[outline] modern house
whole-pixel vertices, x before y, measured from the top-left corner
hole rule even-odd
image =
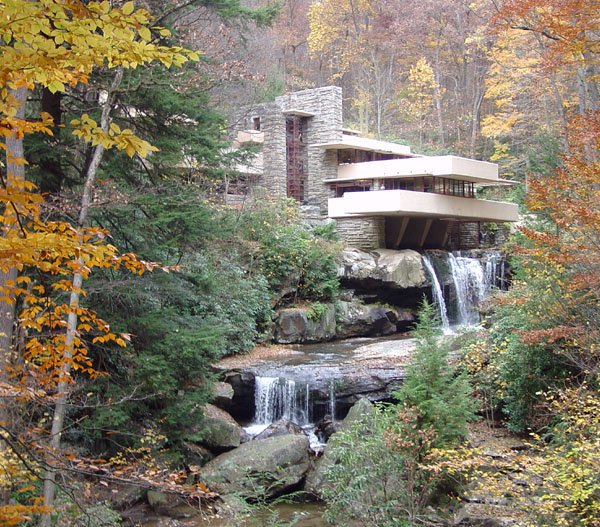
[[[518,210],[515,204],[479,199],[475,196],[477,187],[507,185],[512,182],[499,179],[497,164],[453,156],[425,156],[412,153],[408,146],[360,137],[357,132],[343,128],[342,119],[342,93],[339,87],[325,87],[292,93],[279,97],[273,102],[242,109],[234,119],[234,134],[237,144],[254,143],[262,145],[261,151],[247,167],[240,167],[241,178],[251,182],[252,187],[264,187],[271,197],[292,197],[303,204],[307,216],[335,218],[340,235],[348,245],[368,249],[384,247],[398,249],[464,248],[478,246],[481,223],[518,221]]]

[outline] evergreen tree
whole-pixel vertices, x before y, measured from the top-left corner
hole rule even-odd
[[[395,395],[399,402],[416,408],[420,414],[419,426],[423,429],[430,427],[436,431],[435,446],[446,446],[456,442],[466,435],[468,422],[475,419],[476,404],[472,395],[472,389],[465,375],[456,371],[450,360],[450,345],[448,340],[441,337],[438,320],[432,304],[424,299],[419,312],[419,320],[415,332],[417,343],[413,361],[407,369],[407,377],[402,387]]]

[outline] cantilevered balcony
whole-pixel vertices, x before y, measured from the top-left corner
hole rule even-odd
[[[476,183],[482,185],[489,184],[498,185],[511,183],[498,179],[498,166],[492,163],[448,155],[446,156],[426,156],[403,159],[396,159],[347,164],[338,166],[338,174],[336,180],[328,180],[328,183],[368,179],[399,178],[412,178],[418,176],[432,176],[447,177]]]
[[[513,222],[518,220],[518,208],[516,204],[479,199],[405,190],[375,190],[377,191],[347,192],[342,197],[329,199],[328,206],[328,216],[333,218],[381,216],[397,216],[438,218],[469,221],[500,222]]]

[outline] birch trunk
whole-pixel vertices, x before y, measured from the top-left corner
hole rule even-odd
[[[83,282],[83,276],[82,272],[75,272],[72,282],[73,288],[69,298],[70,312],[68,316],[65,341],[64,360],[59,383],[57,389],[57,395],[51,428],[50,451],[50,456],[60,449],[61,437],[63,429],[69,393],[69,378],[75,337],[77,333],[78,316],[77,311],[80,300],[80,292]],[[90,206],[92,201],[92,193],[97,172],[105,150],[102,145],[97,145],[94,149],[85,173],[85,181],[81,199],[81,205],[77,228],[82,229],[87,226]],[[57,471],[50,457],[47,461],[47,468],[44,480],[43,497],[45,506],[53,508],[55,499],[56,479]],[[120,67],[116,72],[107,98],[102,107],[100,126],[104,131],[108,131],[110,122],[110,114],[115,92],[120,85],[123,75],[123,71]],[[51,515],[45,515],[41,522],[41,527],[49,527],[51,523]],[[82,268],[84,263],[81,258],[78,263]]]
[[[13,348],[13,335],[15,319],[15,300],[0,300],[0,381],[5,381],[7,369],[11,362],[11,356]],[[6,184],[9,187],[24,180],[24,156],[23,139],[17,135],[15,130],[6,140],[6,165],[8,177]],[[17,106],[16,119],[24,119],[25,113],[25,106],[29,91],[25,88],[10,90]],[[17,276],[17,270],[14,266],[0,270],[0,284],[15,283]],[[4,213],[5,217],[5,223],[4,228],[9,230],[18,228],[17,217],[10,209],[10,205],[7,205],[7,209]],[[6,423],[8,413],[5,401],[2,400],[0,408],[0,422]]]

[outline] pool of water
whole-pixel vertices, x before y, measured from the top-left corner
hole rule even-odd
[[[292,525],[296,527],[332,527],[323,518],[324,507],[323,503],[292,503],[275,505],[264,511],[259,511],[247,518],[222,519],[218,518],[211,518],[200,516],[179,520],[176,525],[183,527],[284,527]],[[154,518],[142,523],[140,527],[165,527],[172,524],[165,518]]]

